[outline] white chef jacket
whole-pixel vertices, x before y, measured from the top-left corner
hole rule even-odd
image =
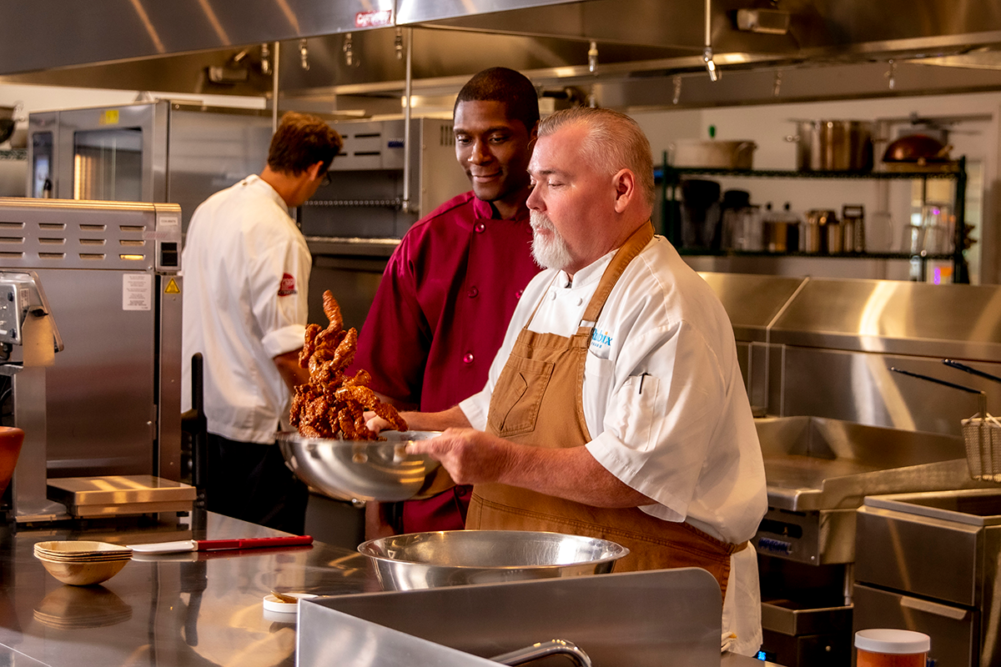
[[[625,484],[658,502],[639,509],[667,521],[684,521],[714,537],[736,545],[752,538],[767,508],[764,468],[756,430],[737,359],[732,326],[724,309],[710,287],[688,266],[664,237],[655,237],[627,267],[610,294],[596,324],[585,364],[583,402],[585,421],[593,440],[586,446],[595,459]],[[513,315],[502,346],[492,364],[484,390],[459,404],[472,427],[485,431],[491,395],[517,337],[537,307],[528,329],[534,332],[572,336],[614,252],[576,273],[571,284],[566,272],[544,271],[531,280]],[[738,635],[730,649],[751,656],[761,644],[760,603],[756,555],[751,546],[731,556],[731,570],[723,612],[723,631]]]
[[[197,208],[190,222],[183,253],[184,284],[182,358],[182,411],[190,408],[190,358],[197,351],[204,357],[204,400],[208,431],[232,440],[260,443],[274,443],[280,419],[288,408],[289,392],[272,358],[302,347],[308,314],[307,289],[311,266],[311,255],[281,196],[267,183],[254,174],[231,187],[216,193]]]

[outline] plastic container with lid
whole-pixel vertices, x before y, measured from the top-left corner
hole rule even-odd
[[[855,633],[856,667],[925,667],[930,644],[930,637],[925,634],[906,630],[892,629],[866,629]]]

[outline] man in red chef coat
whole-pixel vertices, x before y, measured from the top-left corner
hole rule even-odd
[[[472,191],[455,197],[413,225],[389,261],[361,333],[353,369],[364,368],[372,374],[371,388],[400,407],[431,411],[445,410],[483,389],[491,363],[502,342],[509,319],[527,283],[540,269],[531,256],[532,233],[526,200],[530,192],[527,168],[535,141],[539,113],[537,93],[531,82],[517,71],[492,67],[473,76],[459,92],[454,109],[454,131],[457,160],[471,181]],[[472,487],[454,485],[443,471],[425,492],[430,498],[390,504],[370,503],[366,513],[366,537],[372,538],[389,534],[463,528]]]

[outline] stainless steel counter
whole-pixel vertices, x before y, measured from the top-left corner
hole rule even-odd
[[[261,600],[271,590],[338,596],[382,590],[368,560],[356,552],[319,543],[310,547],[179,554],[135,557],[120,573],[100,586],[67,587],[49,575],[33,554],[34,543],[47,540],[92,539],[121,544],[212,538],[264,537],[282,534],[276,531],[215,514],[196,512],[187,524],[145,526],[90,522],[87,527],[61,527],[13,532],[9,526],[0,526],[0,665],[67,667],[117,665],[129,667],[295,666],[297,615],[265,611]],[[722,661],[725,666],[751,665],[750,659],[727,654]],[[335,655],[329,664],[338,664]]]
[[[270,590],[336,595],[380,590],[378,581],[366,558],[354,552],[317,543],[309,547],[150,556],[144,561],[134,559],[120,573],[102,585],[89,587],[65,586],[48,574],[32,553],[35,542],[58,539],[95,539],[121,544],[211,538],[264,537],[282,534],[276,531],[212,513],[195,515],[195,530],[188,526],[123,527],[106,524],[81,531],[67,528],[11,532],[8,526],[0,528],[0,664],[64,666],[69,667],[110,665],[149,666],[256,665],[294,665],[296,615],[266,612],[261,601]]]

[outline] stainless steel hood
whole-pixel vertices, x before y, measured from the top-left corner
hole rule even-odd
[[[322,100],[338,109],[358,108],[378,114],[396,108],[406,78],[398,28],[413,28],[413,90],[422,95],[453,94],[469,75],[487,66],[504,65],[526,71],[541,88],[557,91],[572,87],[584,88],[606,107],[654,107],[674,104],[673,76],[685,77],[679,106],[702,106],[739,103],[1001,89],[1001,72],[991,68],[948,69],[930,66],[964,64],[967,52],[989,53],[1001,43],[1001,4],[972,0],[777,0],[771,4],[746,0],[713,0],[712,39],[716,62],[725,71],[721,82],[709,84],[702,59],[703,3],[680,0],[351,0],[333,3],[314,0],[177,0],[167,8],[149,0],[94,0],[55,12],[49,2],[12,4],[0,29],[0,81],[217,94],[268,95],[271,79],[260,71],[260,43],[285,41],[280,76],[283,96]],[[735,12],[760,5],[790,13],[788,34],[762,34],[737,29]],[[205,75],[209,66],[248,70],[244,80],[215,84]],[[592,73],[587,52],[592,40],[598,48],[597,64]],[[895,70],[892,90],[886,75],[892,59]],[[781,92],[775,96],[775,72],[781,72]],[[308,69],[303,68],[299,47],[305,46]]]

